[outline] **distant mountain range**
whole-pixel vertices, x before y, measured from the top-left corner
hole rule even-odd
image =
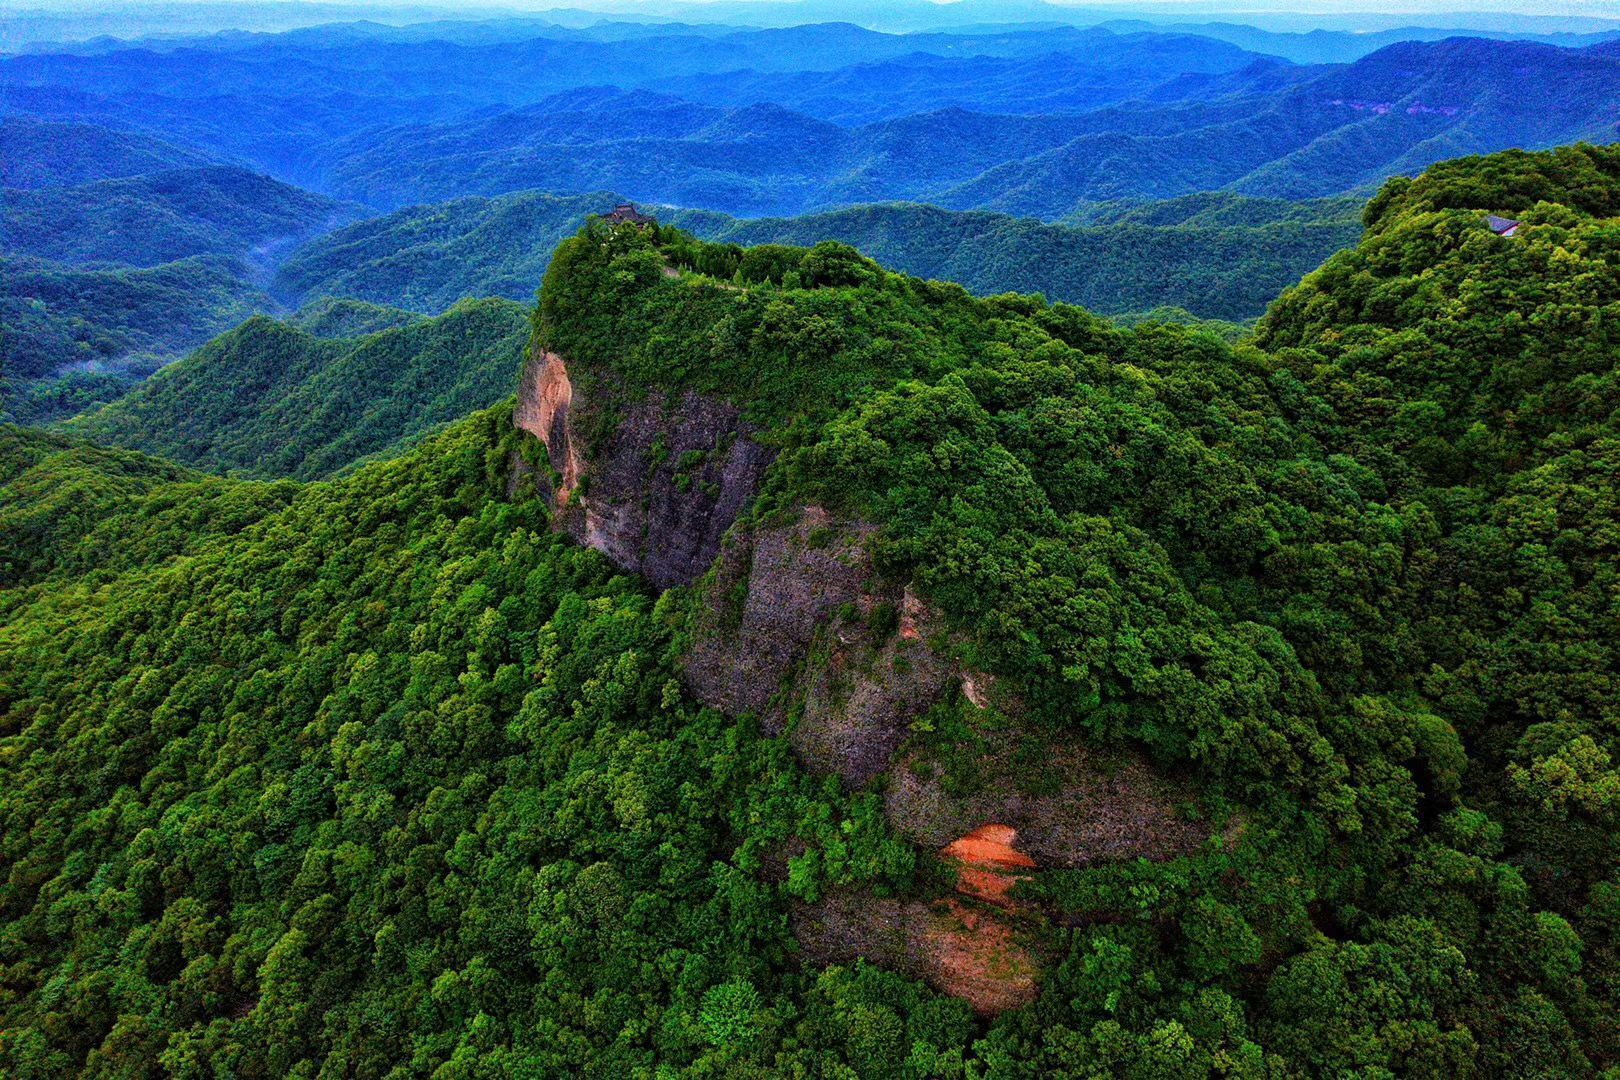
[[[705,238],[740,243],[847,241],[896,270],[956,281],[979,293],[1026,289],[1122,316],[1171,306],[1201,318],[1253,319],[1275,292],[1360,236],[1359,204],[1382,180],[1458,154],[1616,138],[1620,116],[1620,47],[1598,24],[1534,23],[1580,48],[1472,37],[1420,42],[1396,26],[1366,26],[1360,44],[1399,39],[1348,63],[1294,63],[1347,57],[1347,27],[1300,36],[1281,24],[1166,26],[1111,14],[1107,27],[974,19],[917,33],[882,33],[847,22],[763,28],[577,17],[348,24],[142,43],[105,40],[0,59],[0,253],[7,271],[0,293],[9,416],[51,416],[111,395],[254,313],[281,315],[320,298],[353,299],[433,316],[470,297],[532,298],[556,242],[617,200],[634,200]],[[331,309],[327,326],[373,328],[367,311]],[[1482,26],[1491,33],[1525,32],[1526,24]]]
[[[536,188],[563,193],[613,189],[640,199],[746,214],[780,214],[895,199],[1059,217],[1085,200],[1169,196],[1223,187],[1259,195],[1316,196],[1353,189],[1453,154],[1616,137],[1620,57],[1602,45],[1578,49],[1473,38],[1392,45],[1346,66],[1303,66],[1206,37],[1061,28],[988,34],[890,35],[837,24],[709,35],[647,36],[631,42],[544,38],[471,44],[306,34],[254,38],[238,47],[19,56],[0,61],[7,112],[128,128],[252,164],[283,180],[384,209],[460,196]]]
[[[610,188],[639,199],[744,214],[780,214],[894,199],[1058,218],[1089,202],[1125,197],[1160,198],[1224,188],[1266,197],[1317,197],[1355,190],[1455,154],[1615,137],[1620,110],[1620,60],[1609,51],[1457,39],[1439,43],[1395,45],[1346,67],[1304,68],[1261,62],[1239,71],[1160,87],[1162,101],[1138,101],[1102,109],[1007,116],[952,107],[848,127],[770,101],[716,106],[647,91],[576,90],[519,110],[448,123],[409,125],[335,142],[324,154],[317,171],[331,192],[384,208],[463,194],[495,194],[533,186],[563,193]],[[871,73],[861,101],[913,94],[890,72]],[[980,62],[912,58],[916,74]],[[856,78],[847,69],[819,81],[835,95],[815,100],[836,110],[838,79]],[[798,76],[785,79],[785,94],[811,86]],[[732,98],[755,96],[734,86]]]
[[[1620,34],[1620,19],[1474,12],[1395,16],[1367,13],[1306,15],[1248,10],[1226,14],[1181,14],[1159,5],[1138,9],[999,0],[959,0],[946,6],[929,0],[753,3],[707,2],[655,5],[639,0],[633,10],[564,8],[518,17],[507,11],[306,2],[297,5],[240,3],[124,4],[116,11],[18,11],[0,22],[8,52],[109,52],[137,42],[150,49],[198,48],[241,49],[272,33],[300,42],[427,41],[479,44],[544,37],[561,40],[615,41],[674,36],[725,36],[740,27],[784,29],[839,19],[877,32],[989,35],[1013,30],[1090,28],[1195,34],[1306,63],[1350,61],[1397,41],[1436,40],[1460,34],[1578,47]]]
[[[1058,219],[1098,200],[1169,197],[1218,188],[1267,197],[1318,197],[1356,190],[1457,154],[1615,138],[1620,114],[1620,54],[1604,44],[1581,49],[1475,39],[1393,45],[1343,66],[1299,66],[1206,38],[1067,29],[974,36],[877,34],[847,26],[604,42],[540,40],[482,45],[382,41],[346,49],[267,38],[238,48],[15,57],[0,63],[10,110],[146,130],[156,137],[251,163],[284,180],[380,208],[537,188],[560,194],[615,190],[635,199],[746,215],[789,214],[895,199]]]
[[[1095,207],[1090,226],[1057,225],[995,213],[950,211],[916,204],[881,204],[789,218],[737,219],[713,212],[648,207],[661,219],[708,239],[745,245],[780,243],[808,246],[829,238],[851,244],[891,268],[925,277],[956,281],[976,292],[1034,291],[1110,314],[1172,306],[1209,318],[1255,318],[1280,288],[1360,237],[1360,200],[1351,198],[1302,204],[1226,195],[1153,203],[1124,203]],[[348,296],[434,314],[465,298],[485,295],[530,299],[557,242],[621,199],[609,193],[565,197],[524,191],[490,199],[474,197],[411,208],[344,228],[304,245],[283,264],[271,289],[289,303],[324,295]]]

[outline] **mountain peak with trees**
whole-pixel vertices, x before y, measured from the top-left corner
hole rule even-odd
[[[12,778],[0,795],[0,1064],[7,1075],[763,1075],[956,1076],[1601,1075],[1620,1066],[1620,791],[1615,604],[1620,150],[1584,144],[1447,161],[1385,184],[1366,207],[1364,236],[1282,293],[1247,335],[1152,320],[1126,327],[1070,304],[903,275],[839,242],[743,246],[593,216],[552,254],[534,307],[485,300],[428,320],[371,305],[254,320],[62,433],[0,429],[0,746]],[[481,320],[513,344],[483,355]],[[463,411],[419,426],[426,400]],[[1521,222],[1510,240],[1491,232],[1491,212]]]

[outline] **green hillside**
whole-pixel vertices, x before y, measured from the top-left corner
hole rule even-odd
[[[669,228],[583,229],[551,258],[534,315],[494,300],[352,342],[257,318],[78,426],[75,435],[127,433],[184,463],[314,478],[421,431],[430,371],[512,391],[521,340],[546,367],[547,436],[601,461],[645,435],[650,454],[568,479],[502,403],[334,479],[273,483],[214,476],[56,435],[0,430],[0,761],[0,1069],[5,1075],[931,1077],[1609,1076],[1620,1066],[1620,578],[1620,369],[1620,149],[1578,148],[1455,162],[1385,187],[1368,209],[1366,237],[1282,294],[1244,343],[1176,325],[1121,328],[1078,307],[901,276],[837,243],[738,250]],[[1080,783],[1104,794],[1092,811],[1157,797],[1163,831],[1196,839],[1146,856],[1015,863],[1005,894],[988,898],[893,802],[926,787],[938,806],[1039,804]],[[656,484],[683,510],[712,504],[711,461],[742,441],[776,452],[726,551],[709,574],[659,594],[559,531],[609,483]],[[826,674],[774,737],[755,709],[731,716],[694,698],[693,648],[745,649],[741,618],[761,610],[768,630],[801,600],[779,578],[732,580],[739,561],[767,574],[815,567],[810,594],[863,564],[862,598],[831,610],[792,666]],[[891,768],[861,785],[810,772],[796,726],[841,685],[906,680],[937,662],[951,691],[909,723]],[[1020,1005],[976,1011],[902,963],[916,942],[977,987],[1035,974]],[[877,911],[855,960],[826,960],[805,943],[805,919]],[[736,408],[735,426],[679,456],[646,428]],[[509,328],[511,344],[479,352],[485,325]],[[1486,211],[1520,219],[1514,238],[1493,235]],[[911,939],[904,921],[928,903],[935,922]]]
[[[163,368],[127,397],[66,423],[65,430],[90,439],[154,453],[194,467],[261,477],[319,478],[340,470],[369,455],[407,443],[438,426],[508,396],[529,323],[523,307],[498,299],[462,303],[438,318],[418,320],[361,337],[323,338],[292,323],[258,316],[212,341],[187,358]]]
[[[6,284],[0,292],[4,328],[5,370],[10,376],[42,375],[67,366],[89,367],[108,366],[142,356],[157,357],[209,338],[270,305],[266,296],[242,282],[241,265],[220,257],[202,257],[149,268],[81,270],[41,261],[4,259],[0,264]]]
[[[1068,227],[992,213],[958,212],[911,204],[882,204],[790,218],[737,219],[707,211],[659,209],[657,215],[706,239],[742,245],[843,241],[896,271],[960,283],[976,293],[1035,292],[1111,314],[1177,306],[1207,318],[1248,319],[1259,315],[1278,291],[1360,236],[1359,200],[1346,199],[1294,204],[1232,196],[1110,208],[1098,215],[1113,218],[1095,227]],[[435,313],[464,297],[492,295],[528,300],[557,242],[575,233],[589,214],[606,212],[620,199],[610,194],[566,198],[526,192],[489,199],[473,198],[409,209],[348,227],[304,245],[284,263],[272,288],[285,297],[346,296]]]
[[[12,255],[24,255],[70,263],[113,263],[134,266],[149,266],[202,255],[226,255],[262,261],[275,245],[287,245],[358,217],[359,209],[240,168],[217,167],[174,169],[74,186],[8,192],[0,208],[0,248]]]

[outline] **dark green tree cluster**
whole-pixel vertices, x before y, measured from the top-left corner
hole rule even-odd
[[[550,530],[542,501],[510,487],[511,407],[497,407],[335,481],[263,483],[204,476],[132,453],[15,431],[0,441],[4,587],[0,600],[0,1072],[33,1076],[864,1076],[1585,1076],[1620,1070],[1620,630],[1616,621],[1620,225],[1599,191],[1620,150],[1583,148],[1442,167],[1382,195],[1365,239],[1280,298],[1248,342],[1159,321],[1128,330],[1070,306],[895,275],[841,244],[744,251],[669,229],[590,225],[554,255],[532,320],[533,344],[567,355],[590,445],[629,397],[694,390],[733,400],[780,454],[751,515],[787,519],[812,502],[872,524],[875,565],[942,611],[964,663],[1005,680],[1036,764],[1044,737],[1146,756],[1192,785],[1216,835],[1190,856],[1044,871],[1017,891],[1050,917],[1038,930],[1051,956],[1036,1002],[988,1022],[903,976],[864,965],[807,968],[789,933],[789,912],[842,886],[919,895],[938,870],[890,831],[878,788],[849,793],[802,773],[783,742],[691,702],[675,674],[694,600],[684,589],[655,596]],[[974,738],[958,701],[927,717],[936,739]],[[1513,239],[1490,233],[1486,210],[1524,222]]]
[[[1192,768],[1248,822],[1237,850],[1183,864],[1049,875],[1039,890],[1071,913],[1129,910],[1138,929],[1082,932],[1058,978],[1095,978],[1097,948],[1117,962],[1131,1021],[1073,1008],[1062,990],[992,1034],[1024,1033],[1007,1060],[1141,1070],[1165,1022],[1219,988],[1248,1026],[1229,1029],[1295,1069],[1578,1075],[1616,1063],[1615,866],[1620,854],[1614,546],[1620,231],[1610,215],[1617,151],[1578,148],[1447,165],[1375,201],[1368,238],[1282,297],[1245,345],[1162,324],[1123,334],[1079,310],[1024,297],[976,299],[885,273],[837,245],[765,257],[773,271],[722,282],[656,277],[657,237],[589,235],[565,248],[541,298],[540,341],[613,369],[628,386],[688,386],[733,397],[778,431],[786,449],[756,512],[766,516],[815,502],[879,523],[879,565],[920,587],[970,638],[968,661],[1014,679],[1039,722],[1146,747],[1168,768]],[[1493,235],[1484,212],[1510,213],[1525,224],[1514,238]],[[671,261],[695,268],[699,253],[680,241],[664,245]],[[1182,1068],[1192,1069],[1211,1035],[1190,1035]],[[1059,1027],[1075,1030],[1085,1052],[1053,1048]]]
[[[549,533],[540,503],[501,498],[508,410],[478,415],[408,454],[335,484],[267,485],[198,477],[161,462],[12,430],[3,449],[8,538],[18,507],[45,476],[77,485],[72,507],[34,508],[36,544],[14,553],[0,634],[0,704],[11,779],[1,800],[0,1071],[11,1077],[176,1076],[629,1075],[672,1060],[712,1076],[767,1046],[812,1063],[890,1050],[888,1022],[948,1049],[969,1035],[966,1009],[874,972],[849,985],[796,971],[785,918],[789,887],[757,876],[762,858],[791,838],[822,855],[800,894],[845,881],[907,882],[912,853],[889,838],[873,796],[847,797],[797,770],[783,745],[682,698],[667,659],[673,612],[596,556]],[[841,1010],[865,1007],[879,1031],[823,1042]]]

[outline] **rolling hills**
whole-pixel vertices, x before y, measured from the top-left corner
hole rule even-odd
[[[136,449],[194,467],[255,477],[315,479],[337,472],[372,454],[400,449],[442,424],[496,403],[508,393],[529,325],[524,308],[507,300],[463,302],[431,321],[410,319],[359,337],[316,336],[333,332],[328,312],[308,315],[309,330],[264,316],[253,317],[181,361],[168,365],[122,399],[68,421],[63,430],[103,443]],[[372,309],[348,331],[401,322],[400,314]]]
[[[1580,48],[1470,38],[1394,43],[1345,64],[1298,65],[1196,35],[1051,28],[964,35],[891,35],[831,24],[784,29],[638,36],[633,42],[572,37],[455,41],[264,36],[230,48],[115,49],[89,55],[18,56],[0,60],[9,110],[45,118],[95,119],[248,161],[279,179],[385,210],[460,197],[539,189],[563,195],[612,190],[638,200],[752,215],[790,215],[866,202],[912,201],[1057,219],[1102,200],[1169,197],[1222,188],[1265,197],[1307,198],[1352,191],[1458,153],[1614,139],[1620,61],[1602,44]]]

